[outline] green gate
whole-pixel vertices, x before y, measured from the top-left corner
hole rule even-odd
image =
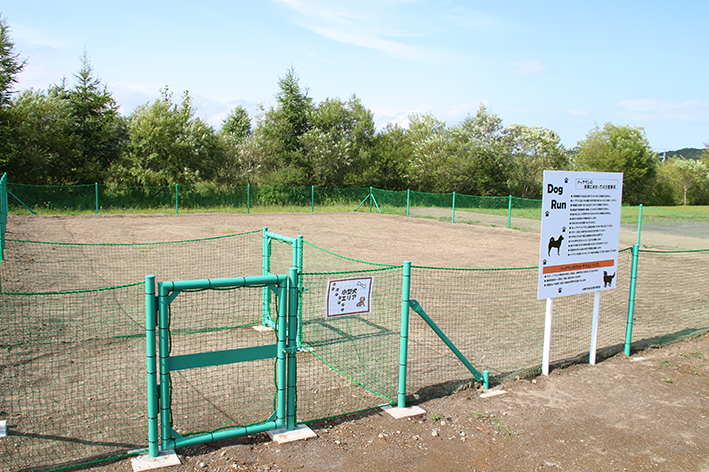
[[[166,450],[279,429],[295,430],[296,349],[298,269],[291,268],[288,275],[267,275],[248,277],[161,282],[156,285],[154,276],[146,276],[146,345],[148,412],[148,452],[151,457],[158,457],[158,443],[162,450]],[[193,396],[200,396],[212,404],[223,402],[229,397],[235,382],[247,385],[255,382],[253,378],[239,380],[230,378],[227,386],[217,385],[218,370],[245,363],[269,362],[275,360],[275,388],[272,413],[264,420],[237,427],[220,427],[208,432],[200,432],[188,435],[174,425],[173,384],[172,374],[180,375],[191,370],[202,370],[208,380],[197,386],[188,379]],[[260,320],[262,311],[258,307],[261,287],[274,293],[277,316],[274,328],[277,339],[275,343],[255,345],[253,339],[248,347],[199,351],[199,345],[214,346],[229,344],[234,336],[245,331],[260,323],[226,323],[233,300],[215,309],[205,307],[207,298],[198,298],[194,303],[176,307],[180,298],[221,296],[225,292],[252,288],[257,295],[250,309]],[[174,320],[190,311],[199,311],[200,317],[193,322],[200,325],[187,330],[172,325]],[[180,329],[188,340],[178,354],[173,354],[174,343],[173,336],[179,336]],[[200,415],[199,408],[187,408],[178,420],[191,415]],[[246,405],[242,398],[232,400],[239,408]],[[212,339],[211,343],[204,343],[204,339]],[[209,418],[204,418],[204,423],[209,425]],[[213,324],[218,317],[221,323]],[[259,392],[265,390],[261,384]],[[214,337],[219,339],[215,345]]]

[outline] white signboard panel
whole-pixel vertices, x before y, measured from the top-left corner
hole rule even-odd
[[[544,171],[544,181],[542,205],[542,220],[540,244],[538,299],[548,299],[563,296],[615,288],[622,199],[622,173],[554,171]]]
[[[370,306],[372,290],[373,277],[360,277],[344,279],[329,280],[327,289],[326,300],[326,319],[357,314],[365,314],[370,312]]]

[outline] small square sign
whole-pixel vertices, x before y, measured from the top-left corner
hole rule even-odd
[[[326,313],[325,318],[327,319],[356,314],[365,314],[370,312],[373,276],[343,279],[329,280],[326,295]]]

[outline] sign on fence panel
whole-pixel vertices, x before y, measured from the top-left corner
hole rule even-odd
[[[563,296],[615,288],[621,212],[623,173],[544,171],[539,269],[538,299],[548,299]]]
[[[343,279],[329,280],[326,297],[326,319],[356,314],[365,314],[370,312],[370,306],[373,278],[372,276]]]

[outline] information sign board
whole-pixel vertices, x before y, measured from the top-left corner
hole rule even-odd
[[[329,280],[326,295],[326,319],[357,314],[365,314],[370,312],[373,277],[360,277],[344,279]]]
[[[549,299],[569,295],[615,288],[616,283],[623,173],[555,171],[544,171],[539,267],[538,299]]]

